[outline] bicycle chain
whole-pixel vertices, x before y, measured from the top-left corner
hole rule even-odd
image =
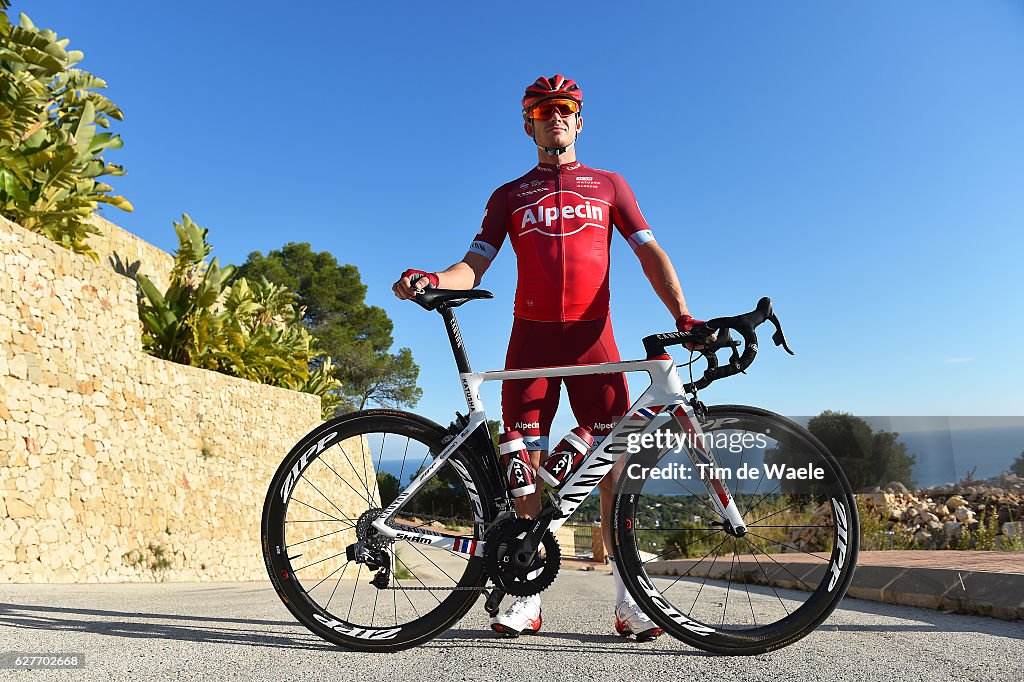
[[[440,590],[444,592],[485,592],[491,588],[486,587],[466,588],[462,587],[446,588],[439,588],[417,587],[412,588],[402,587],[393,587],[389,586],[383,589],[386,590],[399,590],[404,591],[408,590],[412,591],[417,590],[421,592],[425,590]]]

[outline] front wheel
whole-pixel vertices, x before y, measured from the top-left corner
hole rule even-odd
[[[406,540],[388,541],[370,525],[418,473],[435,459],[452,437],[444,428],[422,417],[394,410],[370,410],[332,419],[313,430],[290,451],[273,478],[265,501],[262,524],[262,548],[269,576],[283,603],[302,624],[319,636],[340,646],[367,651],[395,651],[425,642],[450,627],[465,614],[478,597],[486,582],[482,557]],[[458,449],[423,487],[407,498],[392,521],[425,532],[465,538],[467,547],[482,539],[483,527],[494,517],[487,482],[476,453]],[[358,542],[372,555],[372,561],[352,560],[349,550]],[[387,565],[387,581],[375,572]]]
[[[711,406],[702,425],[704,443],[713,451],[721,478],[731,492],[746,525],[746,531],[736,532],[712,504],[698,468],[692,463],[685,447],[643,451],[631,457],[620,479],[614,504],[614,552],[626,587],[649,616],[673,636],[700,649],[720,654],[753,655],[781,648],[807,635],[836,608],[852,580],[859,544],[859,523],[854,493],[836,459],[810,432],[792,421],[762,409],[739,406]],[[678,434],[674,421],[662,428]]]

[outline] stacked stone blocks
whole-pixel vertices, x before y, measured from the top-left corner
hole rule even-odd
[[[98,265],[0,217],[0,582],[97,582],[151,580],[251,580],[266,577],[259,546],[261,506],[273,472],[294,443],[320,421],[319,398],[152,358],[142,351],[135,281],[110,266],[133,266],[165,283],[171,256],[107,224],[109,238]],[[328,493],[348,512],[358,515],[359,501],[341,485]],[[147,267],[166,269],[149,273]]]

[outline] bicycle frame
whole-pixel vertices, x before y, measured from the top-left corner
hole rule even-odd
[[[563,484],[555,494],[554,500],[561,514],[547,527],[552,533],[563,525],[626,452],[631,438],[646,434],[659,414],[670,414],[694,446],[686,448],[693,465],[717,468],[717,462],[713,452],[706,444],[699,420],[685,394],[673,360],[668,354],[650,359],[583,365],[477,372],[471,372],[457,323],[451,310],[442,310],[455,357],[469,412],[469,421],[463,430],[449,442],[428,467],[407,486],[373,523],[378,532],[392,539],[410,541],[467,554],[482,556],[485,543],[459,536],[392,523],[393,518],[407,499],[418,491],[450,458],[452,454],[479,428],[486,429],[487,417],[478,391],[483,382],[544,377],[562,377],[624,372],[646,371],[652,383],[633,404],[598,447],[591,451],[579,467]],[[745,524],[726,483],[713,476],[701,476],[702,480],[717,511],[739,532],[744,532]],[[467,471],[455,460],[450,462],[463,480],[473,502],[480,537],[483,533],[483,500]]]

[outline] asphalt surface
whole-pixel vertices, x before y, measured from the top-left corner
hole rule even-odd
[[[621,639],[612,634],[612,579],[607,573],[564,570],[552,588],[544,592],[544,626],[540,634],[516,639],[495,639],[489,631],[481,600],[456,628],[423,646],[395,654],[370,654],[340,650],[314,636],[293,620],[267,583],[69,585],[0,585],[0,652],[85,653],[85,669],[60,671],[0,671],[0,679],[48,679],[361,680],[525,680],[537,678],[623,680],[727,679],[732,680],[883,680],[890,679],[1019,680],[1024,623],[849,599],[816,632],[784,649],[759,657],[735,658],[706,655],[667,636],[646,644]]]

